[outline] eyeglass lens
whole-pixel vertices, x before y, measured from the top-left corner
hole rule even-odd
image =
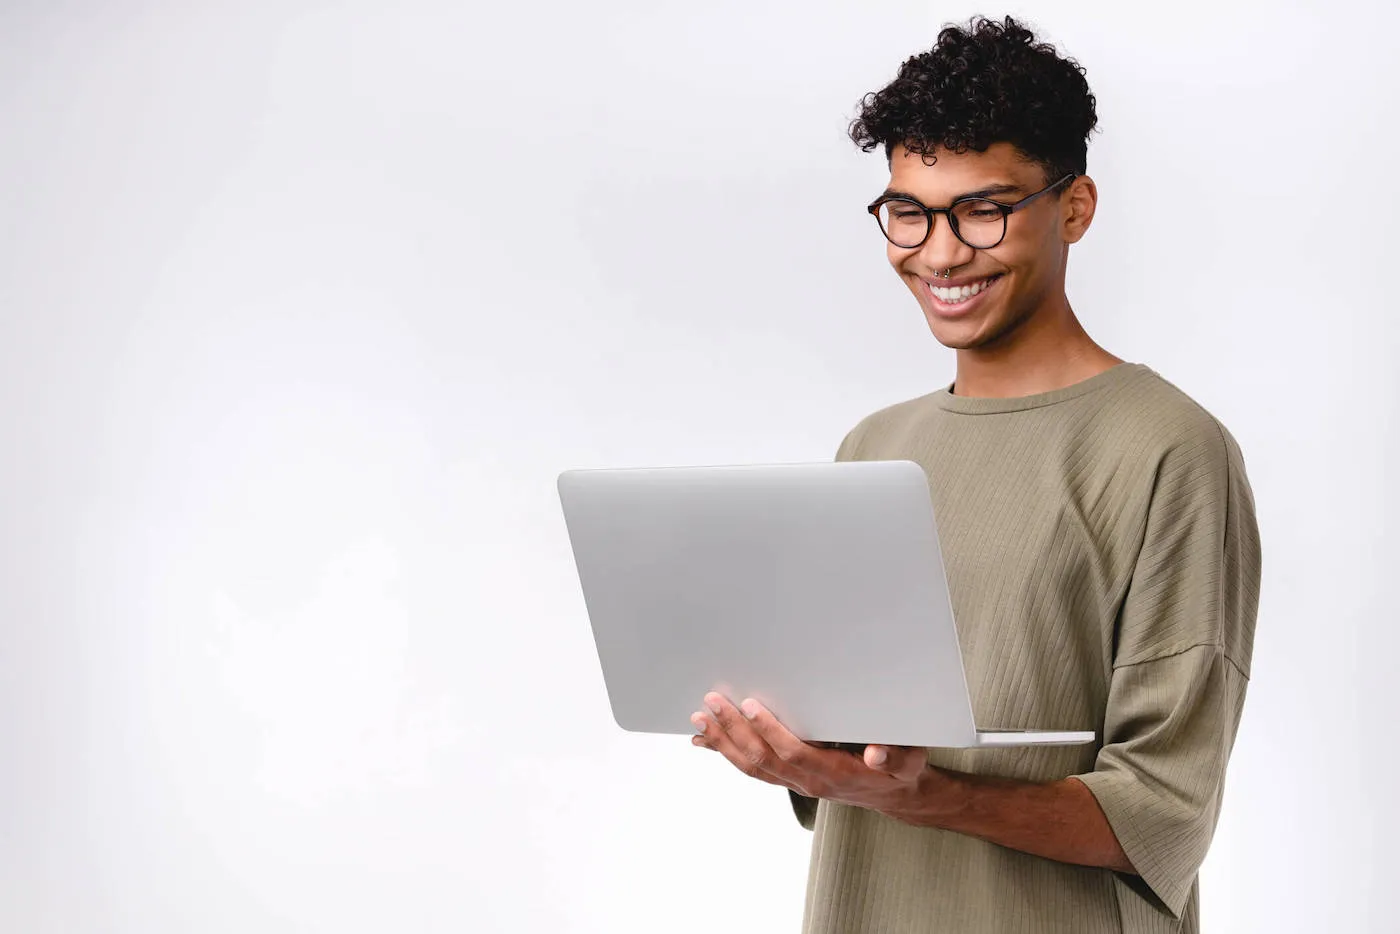
[[[964,243],[975,248],[989,248],[996,245],[1004,236],[1006,220],[1004,212],[991,201],[971,200],[957,203],[952,212],[954,231]],[[914,248],[923,243],[928,236],[930,216],[915,204],[901,201],[886,201],[879,206],[877,216],[881,229],[893,244],[902,248]]]

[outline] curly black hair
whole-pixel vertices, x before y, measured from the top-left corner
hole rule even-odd
[[[1028,160],[1045,168],[1047,184],[1069,172],[1085,174],[1088,137],[1097,124],[1095,99],[1076,60],[1060,57],[1051,43],[1039,42],[1029,28],[1008,15],[1001,23],[979,15],[972,18],[967,27],[944,25],[932,49],[907,59],[890,85],[862,97],[860,115],[848,126],[850,139],[867,153],[883,143],[888,161],[895,146],[903,143],[909,151],[919,153],[928,165],[937,160],[931,150],[940,145],[951,152],[984,151],[995,142],[1009,142]]]

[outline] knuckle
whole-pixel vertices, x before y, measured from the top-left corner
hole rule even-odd
[[[762,769],[768,765],[770,761],[770,756],[763,748],[750,747],[745,749],[744,753],[747,761],[758,769]]]
[[[801,747],[786,747],[775,750],[776,756],[787,764],[802,764],[806,759],[806,750]]]

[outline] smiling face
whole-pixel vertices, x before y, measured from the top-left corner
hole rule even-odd
[[[953,235],[945,215],[936,215],[932,232],[921,247],[907,250],[887,243],[888,260],[917,299],[937,340],[956,350],[991,349],[1008,344],[1027,331],[1028,322],[1069,311],[1063,285],[1068,244],[1080,239],[1092,218],[1095,196],[1092,180],[1082,176],[1060,188],[1046,193],[1008,217],[1005,237],[995,248],[973,249]],[[975,193],[1009,205],[1053,183],[1039,165],[1025,161],[1011,144],[998,141],[984,152],[954,153],[938,148],[934,165],[899,145],[891,155],[891,177],[886,194],[898,192],[931,207],[946,207],[956,199]],[[943,279],[943,270],[951,268],[951,277]]]

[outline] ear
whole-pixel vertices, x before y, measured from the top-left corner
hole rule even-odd
[[[1078,242],[1087,231],[1094,217],[1097,200],[1097,189],[1092,177],[1086,175],[1075,178],[1060,198],[1062,239],[1066,244]]]

